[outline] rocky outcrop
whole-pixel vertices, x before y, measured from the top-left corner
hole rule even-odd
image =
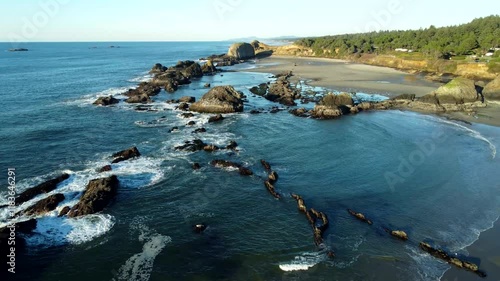
[[[226,147],[226,149],[231,150],[236,150],[238,146],[238,143],[235,141],[230,141],[230,142]]]
[[[194,103],[190,106],[190,110],[203,113],[227,113],[242,112],[244,107],[243,102],[244,95],[236,90],[231,86],[218,86],[213,88],[198,101]]]
[[[61,208],[60,214],[59,212],[58,217],[62,217],[66,215],[70,212],[71,208],[72,207],[66,206],[62,209]]]
[[[193,163],[192,166],[193,171],[194,170],[198,170],[201,169],[201,165],[198,163]]]
[[[158,63],[154,65],[152,69],[151,69],[149,73],[154,74],[160,73],[164,72],[168,70],[168,67],[166,67],[159,63]]]
[[[366,223],[370,225],[372,225],[372,221],[366,218],[364,214],[356,212],[350,209],[346,210],[353,216],[357,218],[357,219]]]
[[[500,75],[499,75],[492,81],[487,84],[484,88],[482,92],[483,95],[486,100],[500,100]]]
[[[113,164],[121,162],[128,160],[132,158],[136,158],[142,156],[137,148],[138,147],[131,147],[131,148],[118,152],[112,155],[112,156],[114,159],[112,162]]]
[[[479,266],[473,263],[462,260],[456,257],[451,256],[443,250],[434,248],[429,244],[422,241],[419,245],[422,250],[437,258],[457,267],[476,273],[479,276],[483,278],[487,276],[484,272],[479,270]]]
[[[44,199],[39,201],[35,204],[26,209],[23,213],[24,215],[29,216],[35,215],[36,216],[45,214],[54,210],[57,208],[58,204],[65,200],[65,196],[62,194],[54,194]]]
[[[255,86],[250,89],[249,91],[254,94],[260,96],[264,96],[266,95],[269,88],[268,84],[266,83],[261,83],[259,86]]]
[[[434,97],[439,105],[446,104],[461,104],[474,102],[481,101],[474,82],[475,81],[460,77],[454,79],[445,85],[442,86],[434,92],[423,98],[422,101],[433,101],[432,98]]]
[[[265,169],[268,171],[271,170],[271,166],[270,163],[269,163],[266,161],[262,159],[260,161],[262,165],[264,168]]]
[[[394,231],[390,231],[390,234],[394,237],[404,241],[408,240],[409,238],[406,232],[398,230],[392,230]]]
[[[324,232],[328,229],[329,225],[329,221],[327,217],[324,213],[318,211],[312,208],[308,210],[302,197],[295,194],[290,195],[297,201],[298,208],[301,212],[305,214],[307,219],[309,222],[313,230],[313,235],[316,246],[323,248],[325,247],[323,237]],[[334,257],[334,253],[330,250],[328,254],[330,257]]]
[[[146,94],[143,94],[139,95],[133,96],[125,100],[125,102],[134,104],[135,103],[141,103],[145,104],[148,103],[152,103],[152,99]]]
[[[207,225],[203,223],[201,224],[197,224],[193,226],[193,230],[194,232],[199,234],[203,232],[207,229]]]
[[[249,176],[253,175],[253,173],[250,169],[246,168],[243,166],[241,164],[225,160],[213,160],[212,162],[211,160],[211,165],[216,167],[227,168],[233,168],[238,169],[238,170],[240,174],[245,176]]]
[[[226,66],[231,66],[237,64],[238,64],[243,61],[241,61],[234,57],[226,55],[228,54],[224,54],[216,55],[215,54],[206,58],[202,58],[199,60],[203,60],[210,61],[213,63],[214,67],[217,66],[217,67]]]
[[[267,179],[264,183],[264,184],[266,188],[272,196],[276,198],[276,199],[280,199],[281,197],[281,195],[277,192],[276,191],[274,185],[268,180]]]
[[[62,174],[62,175],[55,178],[42,183],[32,188],[30,188],[20,194],[15,200],[15,204],[18,205],[28,201],[41,194],[48,193],[56,189],[58,184],[69,178],[69,174]]]
[[[120,103],[119,102],[119,100],[115,98],[112,95],[108,97],[100,97],[92,104],[94,105],[107,106]]]
[[[354,102],[350,94],[346,93],[334,94],[329,93],[322,98],[311,112],[311,117],[318,119],[332,119],[337,118],[343,115],[360,112],[356,106],[354,106]],[[299,115],[303,115],[306,113],[295,112],[295,114]]]
[[[158,95],[161,91],[161,88],[158,86],[148,82],[141,82],[138,87],[134,89],[131,89],[124,93],[123,95],[130,97],[139,96],[141,95],[154,96]]]
[[[280,77],[277,81],[271,84],[266,95],[264,97],[268,100],[274,102],[278,102],[284,105],[291,106],[296,106],[295,100],[301,98],[301,94],[298,90],[293,88],[287,77]]]
[[[175,102],[180,103],[194,103],[196,100],[196,98],[191,96],[185,96],[183,97],[182,97],[178,100]]]
[[[192,141],[186,141],[183,145],[175,147],[175,150],[181,150],[190,152],[194,152],[204,150],[204,148],[208,145],[199,139],[196,139]]]
[[[72,207],[68,214],[68,217],[78,217],[82,216],[96,213],[102,211],[110,203],[112,199],[116,196],[119,184],[118,178],[114,175],[107,178],[95,179],[89,182],[85,191],[76,205]]]
[[[247,43],[236,43],[232,45],[231,45],[228,51],[227,55],[231,57],[233,57],[239,60],[251,59],[251,58],[255,57],[255,50],[253,46],[251,44]]]
[[[212,123],[219,122],[223,121],[224,119],[223,115],[219,114],[216,115],[212,116],[211,116],[208,121],[208,123]]]
[[[212,60],[207,60],[205,64],[201,67],[203,75],[213,75],[218,72],[218,70],[215,66]]]
[[[183,62],[178,62],[178,64],[174,67],[177,69],[182,73],[182,75],[188,79],[195,78],[200,78],[203,76],[203,72],[201,67],[199,64],[192,61],[185,61]]]

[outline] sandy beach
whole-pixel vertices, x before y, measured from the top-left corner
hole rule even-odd
[[[259,72],[280,73],[286,71],[293,71],[294,75],[292,81],[305,81],[310,85],[324,87],[333,90],[351,92],[362,92],[370,94],[380,94],[392,97],[403,94],[414,94],[417,96],[423,96],[435,90],[441,86],[440,83],[429,81],[417,75],[407,73],[389,68],[352,63],[347,61],[321,58],[308,58],[275,56],[269,58],[261,59],[256,63],[257,67],[249,71]]]
[[[439,88],[442,84],[427,80],[421,76],[404,72],[389,68],[352,63],[347,61],[321,58],[310,58],[274,56],[256,61],[257,68],[249,71],[278,74],[286,71],[293,71],[292,82],[305,81],[308,85],[323,87],[331,90],[352,92],[362,92],[372,94],[380,94],[392,97],[405,93],[414,94],[418,97],[425,95]],[[480,268],[488,274],[487,280],[500,280],[500,245],[497,241],[500,236],[500,222],[496,222],[493,228],[482,233],[477,241],[466,249],[472,258],[480,258]],[[500,103],[490,102],[488,107],[479,110],[475,116],[460,112],[448,113],[442,115],[457,120],[461,120],[472,123],[480,123],[493,126],[500,126]],[[472,273],[452,267],[440,280],[444,281],[477,280],[485,280]]]

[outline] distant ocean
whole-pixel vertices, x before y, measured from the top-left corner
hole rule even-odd
[[[150,78],[148,72],[156,62],[168,66],[180,60],[193,60],[226,52],[230,42],[178,42],[174,43],[33,43],[22,45],[29,52],[7,52],[11,45],[0,43],[0,97],[2,101],[0,141],[1,191],[0,205],[7,203],[7,167],[16,168],[18,192],[64,172],[72,174],[56,191],[66,195],[65,205],[76,203],[89,180],[107,175],[95,171],[109,162],[111,153],[136,145],[144,156],[136,160],[114,164],[112,174],[116,174],[121,182],[117,197],[103,212],[78,219],[58,218],[55,213],[39,218],[35,235],[27,237],[29,252],[18,259],[17,280],[97,280],[438,280],[449,266],[421,252],[417,244],[400,242],[387,236],[382,227],[405,230],[413,241],[429,241],[453,253],[466,254],[464,248],[472,243],[498,219],[500,202],[498,190],[500,161],[495,151],[500,144],[500,128],[477,124],[469,125],[432,116],[400,111],[369,112],[329,121],[296,118],[284,110],[276,114],[248,114],[251,109],[268,108],[277,105],[250,94],[249,88],[270,81],[272,75],[246,72],[229,72],[202,78],[172,94],[163,92],[155,97],[154,112],[139,112],[125,102],[110,108],[92,106],[96,97],[112,95],[119,98],[121,93]],[[189,119],[180,118],[180,112],[164,101],[189,95],[198,98],[207,92],[203,84],[232,85],[250,97],[243,114],[228,114],[223,123],[207,123],[209,115],[199,114]],[[325,212],[330,219],[330,228],[325,234],[325,242],[337,255],[332,261],[314,245],[311,229],[290,193],[300,194],[308,206]],[[240,151],[230,156],[223,151],[212,154],[174,151],[174,147],[196,137],[191,131],[203,126],[208,133],[198,136],[206,142],[224,146],[234,139],[240,146]],[[281,177],[275,187],[284,197],[278,201],[271,196],[261,182],[266,173],[260,165],[260,158],[269,161]],[[214,169],[208,163],[215,158],[231,159],[252,168],[256,174],[252,177],[241,177],[237,172]],[[364,213],[375,223],[372,227],[355,220],[346,212],[347,207]],[[151,121],[165,116],[169,122],[150,127],[138,127],[135,121]],[[210,227],[201,235],[193,234],[191,226],[204,222]],[[0,209],[0,228],[8,224],[7,211]],[[244,69],[256,66],[249,63],[225,69]],[[191,167],[192,162],[202,163],[202,169],[194,172]],[[173,126],[181,127],[178,133],[167,132]],[[184,126],[191,120],[197,123],[192,129]]]

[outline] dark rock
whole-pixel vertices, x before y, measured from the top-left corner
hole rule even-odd
[[[85,191],[81,197],[78,203],[72,208],[68,214],[68,217],[78,217],[82,216],[96,213],[102,211],[111,201],[115,196],[117,192],[119,184],[117,177],[113,175],[107,178],[95,179],[90,181]]]
[[[189,79],[192,78],[201,78],[203,75],[202,69],[200,65],[198,63],[194,63],[180,71],[185,77]]]
[[[58,217],[62,217],[68,214],[71,209],[69,206],[65,206],[60,212],[58,216]]]
[[[29,51],[28,49],[24,48],[12,48],[14,49],[9,49],[9,52],[24,52]]]
[[[188,103],[180,103],[176,108],[176,109],[184,111],[186,111],[190,109],[190,107]]]
[[[170,133],[174,132],[179,131],[179,127],[174,127],[170,129],[169,132]]]
[[[210,88],[211,86],[211,84],[209,83],[207,83],[203,86],[206,88]]]
[[[201,67],[203,74],[207,75],[211,75],[215,74],[218,70],[217,69],[212,61],[213,60],[207,60],[205,64]]]
[[[182,97],[176,102],[181,103],[192,103],[196,101],[196,98],[191,96],[186,96]]]
[[[392,235],[392,236],[405,241],[409,239],[407,233],[403,231],[398,230],[394,230],[389,233]]]
[[[250,92],[256,95],[261,96],[265,96],[269,87],[267,83],[263,83],[258,86],[252,87],[250,90]]]
[[[131,148],[118,152],[112,155],[113,158],[115,158],[112,162],[113,164],[128,160],[132,158],[136,158],[141,156],[140,152],[138,151],[137,147],[131,147]]]
[[[124,95],[129,97],[146,96],[154,96],[158,95],[161,91],[161,88],[158,86],[147,82],[143,82],[139,84],[139,86],[135,89],[131,89],[127,91]]]
[[[272,170],[268,177],[268,180],[273,184],[278,181],[279,176],[278,176],[277,172],[273,171]]]
[[[285,105],[290,106],[295,106],[296,104],[294,100],[302,98],[298,90],[293,89],[289,81],[284,77],[278,79],[275,83],[272,83],[268,90],[268,93],[264,97],[268,100],[274,102],[278,102]]]
[[[193,126],[197,123],[194,121],[189,121],[187,124],[187,126]]]
[[[193,113],[189,112],[185,113],[182,113],[181,116],[183,118],[191,118],[195,116]]]
[[[201,165],[198,163],[193,163],[192,168],[193,170],[197,170],[201,169]]]
[[[309,111],[307,109],[303,108],[298,108],[296,109],[291,109],[289,112],[294,115],[298,117],[309,117]]]
[[[236,149],[238,146],[237,142],[233,141],[230,141],[230,144],[226,146],[226,149],[231,150],[236,150]]]
[[[99,173],[107,172],[112,170],[112,166],[111,165],[107,165],[103,167],[98,170],[98,174]]]
[[[187,141],[184,145],[175,147],[176,150],[182,150],[186,151],[193,152],[204,150],[204,149],[207,145],[202,141],[198,139],[196,139],[192,141]]]
[[[213,88],[206,94],[202,97],[200,101],[196,102],[191,105],[191,110],[194,111],[204,113],[227,113],[242,112],[244,107],[243,102],[244,95],[237,91],[231,86],[218,86]]]
[[[219,114],[216,115],[211,117],[210,117],[208,121],[210,123],[219,122],[223,120],[224,120],[224,119],[223,115]]]
[[[146,94],[142,94],[140,95],[133,96],[125,100],[125,102],[130,103],[144,103],[144,104],[148,103],[152,103],[151,97]]]
[[[457,267],[473,272],[483,278],[487,276],[484,272],[479,270],[479,266],[473,263],[465,261],[455,257],[451,257],[448,253],[440,249],[433,248],[432,246],[422,241],[419,245],[422,250],[437,258]]]
[[[30,200],[39,195],[44,193],[48,193],[56,189],[58,184],[69,178],[69,174],[64,174],[55,178],[47,181],[40,184],[21,193],[15,200],[15,205],[19,205]]]
[[[166,79],[165,84],[164,82],[164,87],[165,91],[169,93],[173,93],[178,90],[178,82],[172,79]]]
[[[261,111],[257,110],[253,109],[255,110],[252,110],[248,113],[253,114],[258,114],[263,113]]]
[[[271,194],[274,197],[278,199],[282,198],[280,194],[276,192],[275,188],[272,183],[268,180],[264,182],[264,184],[266,188]]]
[[[370,225],[372,225],[372,221],[371,221],[365,217],[365,215],[361,213],[358,213],[350,209],[346,210],[352,215],[357,218],[357,219],[369,224]]]
[[[204,133],[208,131],[204,128],[199,128],[194,131],[192,132],[195,133]]]
[[[168,68],[159,63],[158,63],[154,65],[150,72],[150,73],[154,74],[158,73],[165,72]]]
[[[204,151],[209,152],[213,152],[219,150],[219,149],[220,148],[215,145],[206,145],[203,149]]]
[[[112,95],[108,97],[100,97],[93,103],[94,105],[107,106],[119,103],[119,100],[115,98]]]
[[[29,216],[34,215],[36,216],[45,214],[56,209],[59,203],[65,200],[65,196],[62,194],[55,194],[39,201],[35,204],[26,209],[23,213],[24,215]]]
[[[199,234],[203,232],[207,229],[207,226],[204,224],[198,224],[193,226],[193,230],[194,232]]]
[[[212,162],[211,160],[211,165],[218,167],[229,168],[237,168],[239,171],[241,175],[248,176],[253,175],[253,172],[249,169],[242,166],[241,164],[229,161],[223,160],[213,160]]]
[[[271,165],[266,161],[262,159],[263,160],[260,160],[261,163],[264,168],[269,171],[270,169],[271,171]]]

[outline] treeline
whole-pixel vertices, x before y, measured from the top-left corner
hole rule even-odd
[[[318,56],[323,56],[342,57],[347,55],[354,54],[370,53],[381,54],[393,51],[398,48],[402,48],[415,51],[438,58],[454,55],[484,54],[491,48],[500,46],[500,16],[493,15],[488,17],[476,19],[469,23],[461,25],[437,28],[433,26],[425,29],[401,31],[381,31],[377,32],[308,38],[300,39],[296,44],[312,48]]]

